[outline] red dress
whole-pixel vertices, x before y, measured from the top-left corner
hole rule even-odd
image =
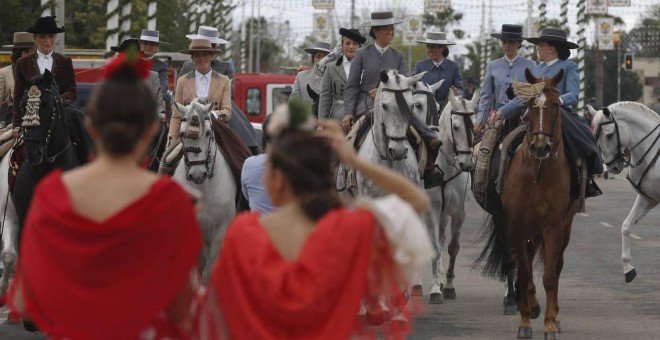
[[[374,296],[401,296],[402,291],[388,245],[374,215],[366,209],[349,210],[345,208],[329,212],[317,222],[316,228],[308,237],[297,259],[292,261],[285,261],[273,244],[265,229],[260,225],[258,213],[248,213],[238,216],[228,229],[219,259],[214,268],[210,288],[215,296],[230,337],[234,339],[345,339],[359,332],[357,315],[361,302]]]
[[[142,337],[152,338],[158,332],[173,336],[174,329],[163,312],[181,293],[189,282],[190,273],[197,266],[202,240],[193,205],[188,194],[169,178],[164,177],[156,181],[147,193],[101,223],[93,221],[75,212],[59,170],[45,178],[37,187],[25,225],[16,279],[21,284],[26,315],[43,331],[53,338],[88,339],[136,339]]]

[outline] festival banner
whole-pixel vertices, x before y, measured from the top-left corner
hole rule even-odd
[[[587,4],[586,13],[587,14],[607,14],[607,7],[608,3],[607,0],[588,0]]]
[[[331,19],[329,13],[314,13],[313,18],[313,35],[320,40],[326,41],[330,40],[331,32]]]
[[[403,23],[403,30],[402,41],[404,46],[412,46],[416,44],[416,39],[422,39],[422,28],[423,22],[421,16],[412,16],[405,19]]]
[[[451,6],[450,0],[425,0],[425,4],[424,6],[425,12],[434,12],[443,11]]]
[[[333,0],[312,0],[312,5],[314,9],[330,10],[334,10],[335,8],[335,1]]]
[[[609,0],[609,6],[614,7],[630,7],[631,5],[631,0]]]
[[[614,18],[598,18],[596,23],[597,27],[597,42],[599,50],[614,50],[614,30],[613,32],[614,24]]]

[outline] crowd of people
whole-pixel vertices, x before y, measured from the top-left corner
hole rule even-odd
[[[71,171],[52,171],[37,187],[22,235],[19,264],[8,302],[23,320],[56,339],[121,338],[216,338],[331,339],[371,334],[358,326],[357,315],[366,313],[372,321],[387,311],[396,311],[404,321],[411,317],[404,292],[410,282],[400,258],[428,261],[432,255],[429,238],[420,217],[429,207],[429,199],[422,189],[393,170],[361,160],[344,138],[352,123],[372,109],[382,70],[393,69],[404,75],[410,74],[402,53],[391,47],[397,21],[392,11],[375,11],[368,24],[373,44],[365,45],[367,39],[356,29],[340,28],[341,44],[334,52],[330,43],[318,42],[306,50],[315,66],[297,75],[290,105],[278,108],[264,124],[264,154],[259,155],[243,132],[248,120],[232,112],[233,72],[231,65],[216,58],[226,40],[219,39],[217,29],[204,26],[189,36],[190,46],[180,52],[192,57],[183,67],[172,99],[167,90],[167,65],[153,57],[162,43],[157,31],[143,30],[139,38],[126,40],[112,50],[118,53],[106,66],[106,77],[96,88],[87,108],[85,125],[95,144],[95,153],[88,163]],[[163,120],[169,124],[166,153],[174,151],[180,138],[182,117],[176,105],[187,105],[198,97],[213,105],[211,125],[251,211],[238,215],[229,227],[209,282],[200,282],[197,271],[202,240],[196,218],[196,197],[167,176],[159,176],[142,168],[143,159]],[[521,116],[524,104],[508,91],[514,81],[525,81],[524,71],[529,68],[537,77],[551,76],[563,69],[566,75],[557,89],[565,109],[576,103],[579,86],[575,64],[568,60],[569,50],[578,46],[566,40],[566,31],[545,28],[537,38],[525,38],[519,25],[505,25],[493,37],[500,40],[505,56],[489,63],[484,76],[475,132],[481,133],[490,120]],[[12,121],[14,135],[20,138],[27,79],[50,71],[65,106],[77,99],[71,58],[54,52],[55,37],[65,29],[57,26],[54,17],[42,17],[25,32],[15,33],[11,65],[0,70],[0,107],[7,108],[4,119]],[[458,64],[448,58],[450,42],[445,32],[429,32],[419,43],[426,44],[429,58],[416,63],[413,73],[426,72],[421,81],[432,84],[444,79],[434,98],[443,107],[450,92],[470,97],[474,92],[475,80],[464,90]],[[336,160],[360,172],[388,193],[386,197],[343,202],[336,193],[334,166]],[[431,154],[424,178],[442,177],[433,161],[441,144],[438,134],[414,115],[410,124],[420,133]],[[518,54],[524,39],[538,46],[540,65]],[[302,103],[312,103],[314,90],[320,88],[316,113]],[[160,174],[172,174],[176,164],[161,163]],[[389,328],[399,336],[409,328]],[[173,103],[172,115],[165,114]]]

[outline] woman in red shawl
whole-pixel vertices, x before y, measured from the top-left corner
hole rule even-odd
[[[202,336],[215,338],[224,337],[236,339],[344,339],[364,333],[358,326],[358,313],[363,302],[373,321],[386,304],[391,312],[405,310],[402,301],[407,280],[402,269],[414,270],[420,263],[427,264],[432,252],[426,229],[418,217],[430,204],[424,191],[394,171],[359,159],[335,121],[321,121],[322,132],[313,132],[314,122],[301,117],[294,108],[298,103],[291,103],[291,112],[281,108],[274,113],[268,131],[274,138],[269,150],[264,179],[266,187],[277,209],[270,214],[248,213],[238,216],[228,229],[219,258],[213,272],[206,302],[206,313],[202,313],[201,323],[208,325],[213,315],[223,317],[225,334],[213,334],[219,330],[208,329]],[[368,177],[390,195],[382,199],[364,200],[351,208],[344,206],[337,195],[332,164],[334,157]],[[403,336],[394,322],[391,335]],[[398,320],[403,320],[403,314],[398,314]]]
[[[15,284],[10,297],[12,306],[52,339],[135,339],[180,338],[189,333],[193,324],[190,314],[190,303],[194,297],[190,279],[197,263],[201,245],[201,238],[191,197],[182,188],[167,177],[158,177],[139,166],[157,128],[156,103],[150,89],[142,80],[148,73],[151,64],[129,52],[120,54],[106,69],[106,79],[98,86],[87,108],[89,113],[88,128],[97,145],[97,157],[93,162],[71,171],[52,173],[38,185],[26,221]]]

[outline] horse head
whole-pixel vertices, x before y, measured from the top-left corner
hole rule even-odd
[[[554,77],[547,79],[534,77],[529,69],[525,69],[525,74],[528,84],[514,82],[514,91],[518,97],[528,102],[527,103],[530,121],[530,125],[528,130],[527,141],[530,152],[533,157],[539,160],[545,159],[549,157],[554,147],[558,147],[559,140],[553,142],[553,138],[561,138],[561,104],[559,98],[559,93],[555,86],[562,80],[564,73],[563,69],[558,72]]]
[[[27,161],[34,165],[42,164],[48,156],[48,149],[57,121],[62,119],[62,113],[61,106],[59,102],[59,93],[57,85],[50,71],[46,70],[43,75],[39,75],[29,80],[25,79],[23,73],[19,71],[19,76],[27,86],[23,94],[21,104],[23,115],[21,125],[24,131],[23,136],[25,143],[25,153]]]
[[[413,84],[413,112],[417,118],[429,125],[437,125],[437,117],[439,114],[439,106],[435,98],[435,93],[441,86],[445,80],[443,79],[434,84],[429,85],[421,81]]]
[[[629,145],[630,135],[628,130],[625,126],[619,125],[619,123],[612,114],[607,106],[597,111],[588,104],[587,108],[593,117],[592,126],[596,128],[595,136],[600,147],[603,160],[609,171],[615,174],[619,174],[623,169],[626,163],[625,154],[625,146]]]
[[[180,112],[182,119],[182,123],[180,132],[181,140],[183,145],[184,161],[186,168],[186,179],[193,182],[198,185],[203,183],[207,179],[213,176],[213,163],[217,148],[214,139],[210,121],[210,114],[214,107],[213,103],[206,104],[206,100],[194,99],[189,105],[185,106],[175,103],[176,108]]]
[[[452,89],[448,93],[448,103],[443,110],[440,120],[440,133],[443,138],[443,147],[448,148],[450,144],[454,155],[453,163],[462,171],[471,171],[474,167],[474,163],[472,155],[473,145],[473,123],[472,118],[476,113],[480,96],[480,90],[477,89],[474,94],[471,100],[467,100],[459,96],[454,95]],[[452,162],[452,160],[447,161]]]
[[[373,119],[373,124],[374,142],[382,158],[387,160],[398,161],[405,159],[408,153],[407,133],[412,119],[412,100],[411,86],[419,81],[424,74],[422,73],[409,77],[400,74],[395,70],[386,71],[382,70],[380,77],[381,79],[374,102]]]

